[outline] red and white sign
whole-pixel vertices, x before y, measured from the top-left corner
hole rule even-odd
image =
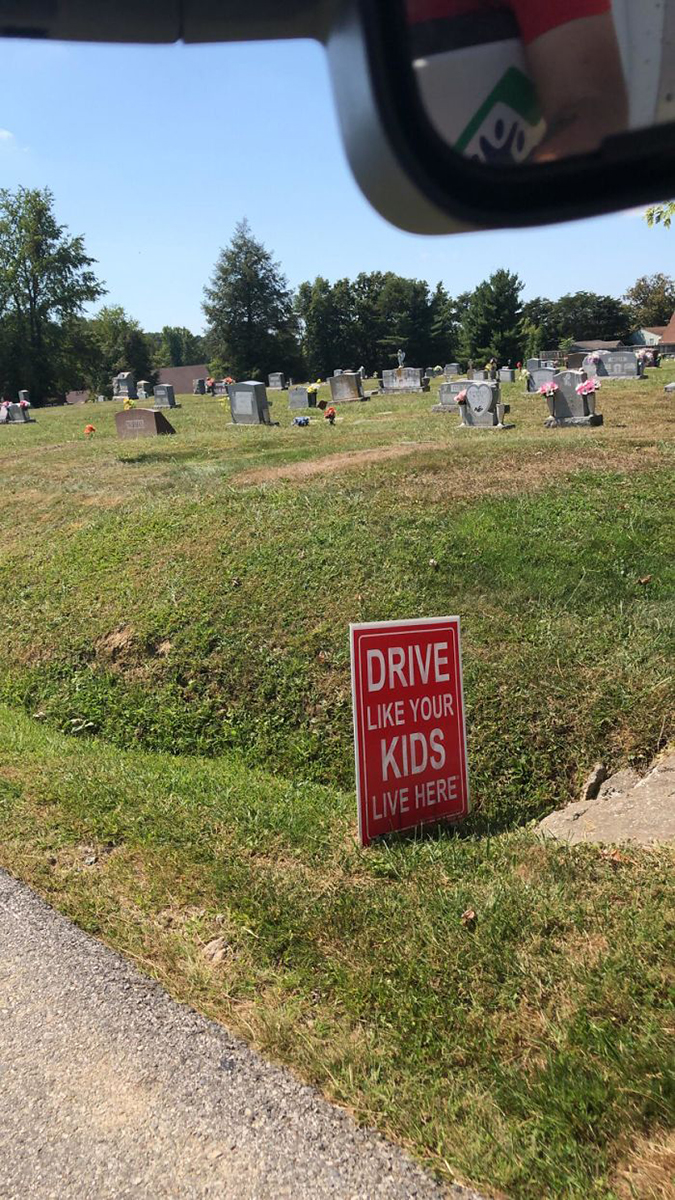
[[[463,697],[459,617],[449,617],[350,625],[352,685],[359,833],[362,846],[385,834],[444,819],[459,820],[469,812],[469,791]]]

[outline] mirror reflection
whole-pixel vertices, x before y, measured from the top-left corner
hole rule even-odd
[[[503,165],[547,161],[592,152],[609,136],[675,120],[675,0],[404,0],[410,39],[410,50],[422,101],[434,128],[449,145],[471,158],[485,163]]]

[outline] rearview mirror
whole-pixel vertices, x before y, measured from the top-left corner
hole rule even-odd
[[[363,189],[382,214],[406,229],[428,233],[460,228],[532,224],[591,215],[672,196],[675,185],[675,0],[463,0],[352,0],[340,6],[328,43],[339,110],[350,160]]]
[[[283,0],[72,0],[0,0],[0,36],[134,42],[203,42],[310,37],[326,44],[347,154],[362,190],[384,217],[408,231],[424,233],[529,225],[593,215],[675,196],[675,0]]]

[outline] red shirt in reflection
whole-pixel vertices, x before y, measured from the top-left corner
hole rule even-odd
[[[521,40],[526,44],[554,29],[575,20],[601,15],[611,11],[611,0],[406,0],[406,4],[409,22],[416,25],[431,21],[451,21],[458,19],[475,27],[477,34],[476,39],[479,43],[484,40],[480,33],[481,22],[490,17],[503,17],[515,20]]]

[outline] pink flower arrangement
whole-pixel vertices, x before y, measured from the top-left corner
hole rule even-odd
[[[548,398],[553,397],[555,393],[558,389],[558,385],[552,381],[547,381],[538,388],[540,394]]]
[[[596,379],[587,379],[587,380],[578,384],[575,389],[578,395],[582,396],[594,393],[601,388],[601,383]]]
[[[27,401],[23,399],[19,401],[19,405],[22,409],[26,409],[30,406],[28,401],[27,403]]]
[[[467,403],[467,389],[462,389],[455,397],[457,404],[462,405]]]

